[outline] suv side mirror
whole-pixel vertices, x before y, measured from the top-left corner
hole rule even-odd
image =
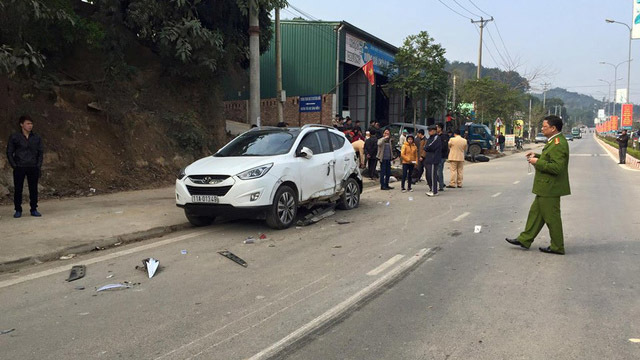
[[[307,159],[310,159],[313,155],[313,151],[307,147],[303,147],[298,153],[297,157],[303,157]]]

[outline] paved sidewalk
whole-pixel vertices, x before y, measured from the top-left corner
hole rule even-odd
[[[183,211],[175,206],[173,187],[159,189],[135,191],[89,197],[41,201],[38,210],[44,215],[40,218],[31,217],[28,211],[24,212],[22,218],[13,219],[13,205],[0,206],[0,272],[9,271],[30,264],[57,259],[62,255],[87,252],[96,247],[109,247],[115,244],[137,241],[171,232],[190,226],[184,216]]]

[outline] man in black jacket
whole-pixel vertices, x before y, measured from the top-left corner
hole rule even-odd
[[[30,201],[30,212],[32,216],[38,217],[42,215],[37,211],[38,195],[38,180],[40,176],[43,159],[43,148],[42,139],[36,134],[32,132],[33,126],[33,122],[29,116],[23,115],[19,120],[21,131],[11,135],[8,141],[7,150],[7,155],[9,163],[13,169],[14,185],[14,205],[15,209],[14,218],[19,218],[22,214],[22,200],[24,180],[26,176],[28,184]]]
[[[439,191],[444,191],[444,171],[443,173],[445,162],[447,161],[449,153],[448,140],[449,142],[450,136],[444,132],[444,125],[441,123],[437,123],[437,134],[441,141],[442,145],[442,156],[438,165],[437,170]]]
[[[428,127],[429,134],[429,138],[428,138],[424,149],[426,154],[424,158],[424,162],[426,166],[426,177],[430,190],[425,194],[428,196],[437,196],[439,187],[438,186],[437,168],[441,160],[442,154],[442,143],[439,137],[436,133],[436,127],[432,125]]]
[[[376,176],[375,172],[377,164],[377,153],[378,149],[377,142],[377,137],[371,134],[369,130],[366,133],[364,148],[365,156],[367,160],[368,176],[372,181]]]
[[[619,164],[625,164],[626,162],[626,156],[629,137],[626,129],[623,129],[621,135],[615,140],[618,142],[619,148],[619,160],[620,160]]]

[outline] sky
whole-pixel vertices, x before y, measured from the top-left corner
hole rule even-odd
[[[537,0],[533,1],[515,0],[405,0],[401,1],[355,0],[289,0],[290,4],[297,9],[289,8],[282,11],[282,17],[289,19],[300,15],[297,10],[304,12],[306,18],[334,21],[344,20],[395,46],[401,46],[405,37],[424,30],[447,50],[446,58],[450,61],[477,62],[479,42],[479,29],[469,20],[492,16],[494,20],[485,27],[482,67],[514,68],[523,75],[539,74],[532,84],[532,91],[541,92],[544,83],[548,83],[550,88],[559,87],[572,91],[591,95],[599,99],[609,98],[609,88],[614,89],[614,67],[599,62],[607,62],[615,65],[628,60],[629,30],[625,25],[605,23],[608,18],[631,25],[633,0]],[[632,103],[640,103],[640,40],[633,40],[631,57],[638,60],[631,62],[631,79],[630,90]],[[617,67],[618,89],[625,89],[627,82],[627,63]]]

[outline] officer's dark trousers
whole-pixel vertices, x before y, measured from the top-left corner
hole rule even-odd
[[[373,157],[374,158],[370,158],[367,160],[368,164],[368,172],[369,178],[373,179],[375,176],[376,167],[377,163],[377,158]]]
[[[563,231],[560,207],[560,197],[542,197],[537,195],[531,206],[527,220],[525,230],[518,236],[518,240],[528,249],[545,224],[547,225],[551,239],[551,250],[557,252],[564,253],[564,246]]]
[[[619,155],[620,163],[624,164],[625,162],[626,164],[626,158],[627,148],[625,147],[620,147],[619,150]]]
[[[37,185],[38,183],[39,171],[37,167],[16,167],[13,172],[14,182],[14,205],[15,211],[22,211],[23,188],[25,176],[27,180],[29,190],[30,204],[30,208],[32,211],[37,209],[38,197],[38,190]]]
[[[438,194],[438,178],[437,169],[439,164],[425,164],[426,172],[425,177],[426,175],[427,182],[431,190],[434,194]]]

